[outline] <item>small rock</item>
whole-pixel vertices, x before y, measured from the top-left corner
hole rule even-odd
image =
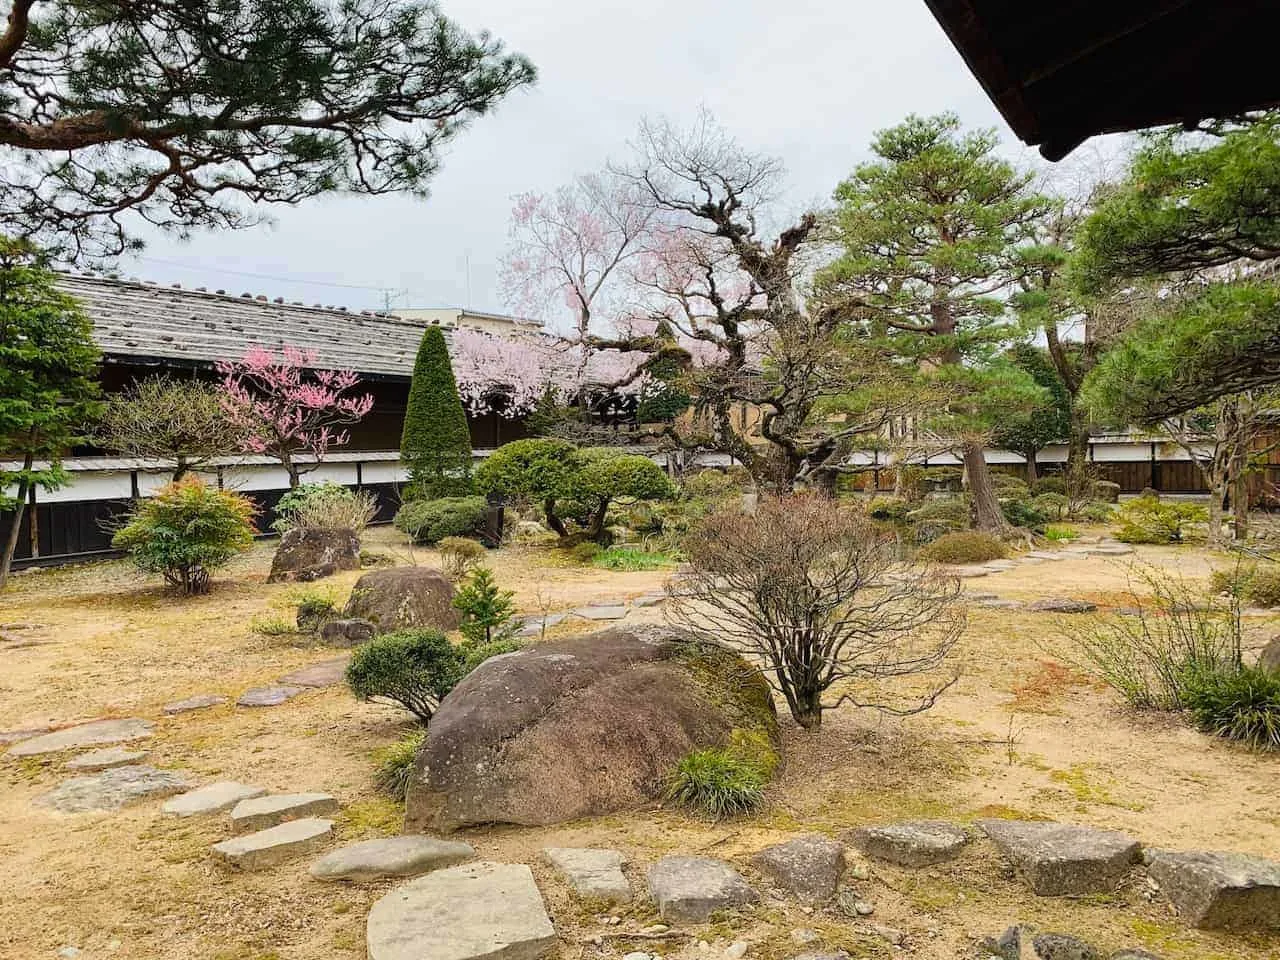
[[[467,861],[475,856],[475,850],[466,843],[446,841],[419,835],[403,835],[353,843],[327,853],[310,866],[310,875],[321,880],[371,881],[389,877],[413,877]]]
[[[866,900],[859,900],[854,903],[854,909],[857,915],[863,917],[870,916],[874,911],[874,906]]]
[[[226,703],[229,698],[225,696],[212,694],[201,694],[167,704],[162,709],[165,714],[174,715],[208,708]]]
[[[852,840],[864,854],[902,866],[921,867],[944,862],[955,858],[968,842],[968,837],[963,830],[952,824],[939,821],[914,821],[902,823],[862,828],[854,831]]]
[[[1059,823],[986,819],[978,821],[978,825],[995,843],[1007,859],[1018,868],[1036,894],[1044,896],[1076,896],[1113,891],[1129,872],[1140,855],[1139,842],[1121,833]]]
[[[149,797],[168,796],[190,789],[191,785],[179,771],[161,770],[146,765],[131,765],[110,768],[96,775],[72,778],[35,800],[33,804],[63,813],[73,813],[115,810],[134,801]]]
[[[307,818],[283,823],[264,830],[233,838],[213,845],[212,851],[216,857],[240,869],[247,870],[264,869],[318,848],[327,842],[332,833],[333,822],[327,819]]]
[[[1076,614],[1093,612],[1097,610],[1097,605],[1088,601],[1066,598],[1043,598],[1027,605],[1026,610],[1034,612],[1046,612],[1070,614]]]
[[[378,630],[371,621],[359,618],[328,620],[321,626],[319,635],[322,642],[330,646],[343,647],[353,647],[371,640]]]
[[[630,953],[624,955],[623,960],[651,960],[651,955],[645,952],[638,951]]]
[[[671,929],[668,925],[659,923],[647,926],[641,929],[641,934],[650,935],[662,934],[667,932]]]
[[[1134,948],[1121,950],[1113,954],[1109,960],[1161,960],[1160,957],[1145,950]]]
[[[663,918],[702,923],[716,911],[755,903],[759,896],[733,867],[719,860],[693,856],[667,856],[650,867],[648,878],[650,893]]]
[[[568,879],[574,890],[579,896],[619,903],[631,902],[632,897],[631,887],[621,870],[626,861],[619,851],[607,849],[568,848],[548,848],[543,850],[543,856],[551,865]]]
[[[724,956],[730,960],[740,960],[747,954],[749,947],[748,943],[744,941],[734,941],[724,952]]]
[[[799,945],[807,945],[818,942],[821,938],[819,932],[811,928],[799,928],[791,931],[790,937],[793,942]]]
[[[338,685],[344,681],[346,669],[350,661],[350,657],[346,656],[315,664],[298,670],[279,678],[279,683],[286,686],[321,688]]]
[[[1003,960],[1020,960],[1022,954],[1021,949],[1021,934],[1019,926],[1010,926],[998,938],[986,937],[979,945],[980,953],[990,957],[997,957]]]
[[[800,898],[814,902],[825,902],[833,897],[846,865],[844,845],[820,835],[814,834],[800,837],[761,850],[751,858],[752,865],[777,885]]]
[[[575,616],[594,621],[610,621],[623,619],[627,613],[627,606],[620,604],[609,604],[607,605],[594,605],[578,608],[572,611]]]
[[[851,879],[859,881],[866,881],[871,879],[871,872],[868,866],[863,863],[855,863],[848,869],[848,874]]]
[[[1101,954],[1087,943],[1074,937],[1058,933],[1047,933],[1034,936],[1032,943],[1036,956],[1041,960],[1104,960]]]
[[[1270,640],[1260,653],[1257,662],[1258,668],[1280,673],[1280,635]]]
[[[57,955],[60,960],[75,960],[83,955],[83,951],[76,947],[67,945],[62,947],[57,951]]]
[[[656,595],[649,595],[636,598],[631,602],[633,606],[639,608],[649,607],[661,604],[666,601],[666,596],[661,594]]]
[[[900,946],[905,942],[906,936],[904,932],[895,928],[877,924],[870,924],[868,928],[873,934],[895,946]]]
[[[230,809],[243,800],[255,798],[263,795],[267,792],[265,788],[229,781],[223,781],[210,784],[169,799],[162,807],[162,812],[168,816],[185,817],[210,814]]]
[[[114,746],[89,752],[73,758],[66,763],[66,767],[71,770],[90,771],[101,770],[135,763],[145,757],[148,751],[131,751],[118,746]]]
[[[279,705],[305,691],[307,688],[299,686],[268,686],[264,687],[253,688],[247,691],[237,700],[237,705],[245,707],[266,707]]]
[[[19,742],[9,750],[9,755],[15,757],[34,756],[91,746],[119,743],[150,737],[152,733],[152,724],[144,719],[131,718],[127,719],[94,721],[49,733]]]
[[[973,579],[987,576],[993,572],[984,566],[970,565],[972,566],[955,566],[947,569],[948,574],[963,579]]]
[[[321,793],[299,793],[262,796],[241,801],[231,811],[230,818],[233,831],[240,833],[265,829],[289,820],[336,813],[339,809],[338,801],[330,795]]]

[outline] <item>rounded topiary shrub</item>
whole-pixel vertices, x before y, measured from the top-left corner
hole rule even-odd
[[[439,631],[408,630],[381,635],[356,649],[346,671],[346,679],[354,695],[361,700],[383,700],[401,705],[425,723],[429,721],[440,702],[467,673],[466,656]]]
[[[922,559],[949,564],[960,564],[981,563],[1003,558],[1007,555],[1006,545],[997,537],[978,531],[957,531],[943,535],[921,549],[918,556]]]
[[[487,509],[486,498],[474,496],[470,497],[451,497],[428,500],[412,501],[403,505],[394,518],[394,526],[418,543],[435,544],[447,537],[463,537],[478,534],[483,530]]]
[[[1031,493],[1036,496],[1049,493],[1063,495],[1067,492],[1065,479],[1060,476],[1047,476],[1038,479],[1030,485]]]
[[[869,517],[879,520],[894,521],[904,519],[911,510],[911,505],[903,498],[885,495],[880,495],[872,498],[867,507],[867,513]]]

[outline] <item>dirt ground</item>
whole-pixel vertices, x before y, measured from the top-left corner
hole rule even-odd
[[[638,890],[646,865],[667,852],[702,852],[740,862],[766,844],[812,830],[839,837],[859,824],[925,816],[968,821],[986,815],[1048,818],[1125,830],[1152,846],[1235,850],[1280,857],[1280,761],[1207,738],[1172,717],[1132,713],[1114,695],[1052,659],[1059,621],[1052,615],[974,608],[958,655],[965,675],[933,711],[901,721],[846,708],[829,715],[820,732],[806,735],[787,720],[787,764],[770,791],[768,810],[748,820],[711,824],[661,807],[543,829],[496,828],[463,833],[484,858],[532,864],[561,937],[559,960],[591,960],[644,950],[667,957],[717,957],[731,939],[751,942],[750,957],[783,958],[816,948],[797,946],[791,932],[810,927],[854,957],[956,959],[972,955],[973,941],[1018,921],[1075,934],[1110,950],[1139,945],[1169,960],[1280,960],[1277,940],[1190,931],[1137,883],[1112,896],[1077,901],[1033,897],[980,842],[956,862],[917,872],[870,864],[871,879],[852,883],[876,911],[865,921],[768,899],[747,917],[654,942],[619,937],[655,920],[651,906],[638,902],[610,927],[537,862],[543,846],[616,846],[627,853]],[[253,631],[255,621],[291,615],[298,587],[265,584],[272,545],[261,544],[218,577],[209,597],[180,601],[118,561],[24,575],[0,599],[0,624],[27,624],[27,629],[0,628],[0,731],[70,724],[100,717],[144,716],[157,724],[146,763],[188,770],[194,780],[235,779],[282,791],[332,791],[344,804],[337,831],[341,842],[396,833],[402,810],[373,789],[373,753],[411,729],[404,713],[389,707],[357,703],[343,687],[309,692],[277,708],[249,709],[228,705],[174,717],[163,716],[162,704],[198,693],[238,694],[335,652]],[[221,819],[163,819],[154,800],[106,814],[57,815],[32,806],[32,800],[67,777],[61,756],[22,760],[0,756],[0,958],[53,958],[63,944],[80,947],[85,960],[311,960],[364,957],[364,917],[388,885],[343,886],[312,881],[300,860],[259,873],[238,874],[213,862],[207,848],[227,835]],[[655,593],[666,575],[548,565],[546,550],[510,547],[491,557],[499,581],[516,590],[523,613]],[[966,589],[1016,599],[1063,595],[1123,605],[1128,559],[1078,558],[1029,566],[967,582]],[[1139,558],[1205,577],[1214,559],[1198,548],[1140,548]],[[1249,640],[1257,647],[1279,628],[1278,617],[1249,617]],[[343,601],[358,574],[350,572],[318,585]],[[375,531],[373,547],[411,559],[387,531]],[[873,926],[893,927],[906,935],[904,948],[891,948]],[[630,620],[661,619],[661,607],[632,610]],[[556,630],[591,629],[580,619]]]

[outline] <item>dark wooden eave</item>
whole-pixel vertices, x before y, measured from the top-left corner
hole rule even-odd
[[[1280,2],[1273,0],[1020,0],[926,0],[932,12],[1016,134],[1051,160],[1059,160],[1090,136],[1171,124],[1191,126],[1206,118],[1228,117],[1280,105],[1280,73],[1276,54],[1280,35]]]

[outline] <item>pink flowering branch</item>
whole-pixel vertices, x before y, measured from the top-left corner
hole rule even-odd
[[[356,423],[369,413],[373,405],[372,394],[352,395],[361,380],[353,371],[315,369],[316,353],[286,345],[279,355],[261,346],[253,346],[237,361],[217,363],[217,370],[223,376],[224,407],[230,420],[246,435],[245,451],[271,456],[280,461],[288,473],[291,487],[297,486],[302,475],[316,468],[331,448],[349,443],[349,432],[340,428]],[[300,465],[295,458],[307,454],[312,460],[311,465]]]

